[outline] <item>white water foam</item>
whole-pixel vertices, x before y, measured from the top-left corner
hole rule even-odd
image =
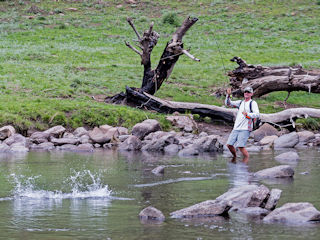
[[[17,176],[15,173],[10,175],[16,185],[13,191],[13,198],[20,198],[45,199],[73,199],[96,198],[110,198],[112,191],[108,189],[108,185],[101,184],[101,177],[97,174],[92,174],[89,169],[84,171],[76,172],[74,170],[74,175],[71,176],[64,181],[63,180],[63,185],[71,188],[68,193],[61,190],[50,191],[46,190],[38,189],[37,188],[36,180],[42,176],[26,177],[22,175]]]

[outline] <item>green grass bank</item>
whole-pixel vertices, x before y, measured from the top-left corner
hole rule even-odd
[[[22,132],[30,128],[42,130],[54,125],[61,124],[69,128],[84,126],[92,127],[103,124],[120,125],[130,128],[136,123],[148,118],[158,119],[166,130],[170,127],[164,115],[139,110],[128,107],[109,105],[94,100],[91,96],[103,96],[112,95],[124,90],[126,85],[140,87],[143,71],[139,56],[125,46],[124,41],[135,39],[135,34],[125,20],[127,16],[131,16],[140,32],[147,29],[152,20],[154,24],[154,30],[160,34],[160,39],[152,54],[152,62],[155,67],[166,44],[177,27],[189,15],[198,17],[199,21],[189,30],[184,38],[185,48],[191,48],[190,53],[201,59],[201,63],[195,62],[184,56],[180,57],[171,76],[155,96],[171,100],[223,105],[223,100],[209,95],[218,87],[227,86],[228,82],[225,72],[233,69],[237,66],[229,61],[233,56],[240,56],[249,63],[269,66],[302,64],[305,69],[320,69],[320,0],[274,1],[270,0],[260,1],[247,0],[233,1],[212,0],[192,1],[153,1],[149,0],[117,1],[71,0],[67,1],[37,0],[23,0],[11,1],[0,0],[0,125],[11,124]],[[268,113],[282,110],[281,102],[286,98],[287,92],[277,92],[257,99],[261,112]],[[291,93],[288,104],[320,108],[320,95],[301,92]]]

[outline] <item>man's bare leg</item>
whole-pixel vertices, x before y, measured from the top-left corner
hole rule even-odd
[[[243,155],[243,161],[244,163],[248,163],[249,158],[249,154],[245,148],[243,147],[239,147],[239,149]]]
[[[235,150],[234,146],[227,144],[228,149],[229,149],[233,156],[233,157],[231,161],[232,162],[236,162],[236,148]]]

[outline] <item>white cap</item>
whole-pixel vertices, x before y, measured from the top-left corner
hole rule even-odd
[[[252,87],[246,87],[244,90],[245,93],[246,91],[252,93],[253,93],[253,91]]]

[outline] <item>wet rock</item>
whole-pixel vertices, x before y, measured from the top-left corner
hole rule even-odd
[[[178,140],[176,139],[174,134],[168,133],[167,134],[158,139],[154,139],[149,143],[142,147],[142,150],[145,151],[152,151],[156,152],[163,151],[165,147],[171,144],[179,143],[178,142]]]
[[[269,192],[269,189],[263,185],[259,186],[255,185],[242,185],[244,186],[236,187],[231,189],[227,192],[215,199],[218,201],[223,201],[227,202],[229,206],[235,208],[239,209],[248,207],[252,207],[261,206],[263,202],[267,196]]]
[[[279,138],[274,141],[274,148],[293,148],[299,141],[299,137],[297,133],[295,132],[291,132],[293,133],[286,134],[279,137]]]
[[[188,146],[188,147],[183,149],[179,151],[178,155],[182,157],[183,156],[192,156],[199,155],[199,151],[193,147],[192,146]]]
[[[192,131],[197,129],[197,125],[195,121],[193,120],[192,116],[180,115],[182,116],[179,115],[175,116],[167,116],[166,119],[172,123],[172,125],[176,126],[182,130],[186,132],[192,132]]]
[[[151,172],[156,175],[164,174],[164,170],[166,166],[161,165],[157,167],[152,170]]]
[[[132,135],[120,135],[119,138],[120,141],[123,142],[129,137]]]
[[[2,142],[8,145],[9,146],[15,143],[20,143],[24,146],[26,146],[27,141],[25,137],[20,134],[15,134],[9,137],[5,140]]]
[[[102,146],[100,144],[96,143],[92,145],[95,147],[93,148],[100,148]]]
[[[10,148],[10,152],[15,153],[24,153],[29,152],[29,149],[24,146],[24,144],[20,143],[15,143],[11,145]]]
[[[79,127],[78,128],[77,127],[73,133],[74,135],[75,136],[80,138],[81,136],[88,135],[88,131],[83,127]]]
[[[211,136],[202,137],[194,141],[194,142],[190,147],[195,149],[199,151],[197,152],[215,152],[222,151],[223,149],[223,144],[219,142],[219,136],[217,135],[209,135]]]
[[[32,150],[48,151],[55,149],[55,147],[53,143],[49,142],[43,142],[45,143],[37,144],[39,145],[35,144],[31,145],[30,148]]]
[[[260,128],[254,131],[253,130],[254,139],[257,143],[258,142],[264,138],[266,136],[278,135],[279,134],[278,130],[269,124],[268,123],[264,123]]]
[[[109,142],[110,142],[111,138],[110,135],[107,135],[106,132],[103,131],[99,128],[95,127],[94,129],[88,132],[90,138],[94,143],[103,144]]]
[[[164,148],[164,152],[167,154],[174,154],[178,153],[180,149],[179,145],[175,144],[171,144],[169,145]]]
[[[38,144],[46,142],[48,142],[49,137],[49,133],[39,132],[34,132],[30,137],[30,141],[34,143]]]
[[[142,143],[140,139],[135,136],[129,136],[124,142],[119,145],[119,150],[133,151],[140,150],[142,146]]]
[[[269,198],[268,199],[264,208],[268,210],[274,210],[281,196],[282,190],[278,189],[272,189],[270,192]]]
[[[128,135],[128,129],[124,127],[117,127],[118,133],[119,131],[119,136],[124,135]]]
[[[76,152],[78,147],[76,145],[68,144],[64,144],[66,145],[58,146],[56,148],[57,150],[66,151],[71,151]]]
[[[142,220],[154,220],[159,221],[161,222],[165,220],[165,217],[161,211],[151,206],[148,207],[142,210],[139,214],[139,218]]]
[[[6,144],[5,143],[1,143],[0,146],[0,153],[6,153],[10,151],[10,147]]]
[[[220,202],[221,201],[212,200],[209,200],[202,202],[186,208],[170,213],[170,214],[172,218],[196,218],[207,217],[226,214],[230,208],[226,201]]]
[[[13,127],[9,125],[7,126],[1,127],[0,130],[0,140],[3,140],[11,136],[13,136],[16,132],[14,128],[15,127]]]
[[[131,133],[135,136],[141,139],[142,139],[147,135],[152,132],[160,131],[161,129],[160,125],[158,121],[153,119],[148,119],[140,123],[136,124],[133,128]]]
[[[275,167],[269,168],[262,170],[259,171],[254,174],[254,177],[263,178],[289,178],[293,177],[294,173],[294,171],[292,167],[288,165],[281,165]]]
[[[83,144],[90,143],[91,145],[92,141],[88,135],[82,135],[79,140],[80,140],[80,143]]]
[[[93,145],[89,143],[84,143],[86,144],[80,144],[77,146],[77,150],[75,151],[80,152],[93,152],[94,150],[94,149]]]
[[[286,152],[279,155],[275,157],[275,160],[281,163],[288,164],[296,164],[299,159],[299,155],[296,152],[292,151],[288,151],[290,152]]]
[[[299,138],[299,143],[304,143],[309,141],[315,138],[315,134],[313,132],[309,131],[302,131],[297,133]]]
[[[310,203],[306,202],[303,202],[299,203],[287,203],[282,206],[283,207],[277,208],[264,218],[263,221],[267,223],[275,223],[275,222],[291,224],[305,223],[313,221],[320,221],[320,212]]]
[[[50,138],[52,136],[58,138],[62,136],[62,135],[66,130],[63,126],[59,125],[54,127],[47,129],[49,130],[44,131],[44,133],[49,135]]]
[[[107,143],[103,145],[103,148],[108,149],[116,149],[114,148],[118,147],[118,143],[112,142],[114,143]]]
[[[260,220],[264,218],[270,211],[266,209],[259,207],[249,207],[247,208],[239,209],[236,211],[232,211],[232,208],[230,211],[231,218],[242,219],[253,221]]]
[[[65,144],[69,144],[76,145],[80,143],[80,139],[78,138],[59,138],[51,137],[50,140],[55,146],[60,146]]]
[[[259,144],[262,145],[269,145],[269,146],[273,145],[274,141],[279,138],[277,137],[279,136],[274,135],[270,136],[266,136],[259,141]]]

